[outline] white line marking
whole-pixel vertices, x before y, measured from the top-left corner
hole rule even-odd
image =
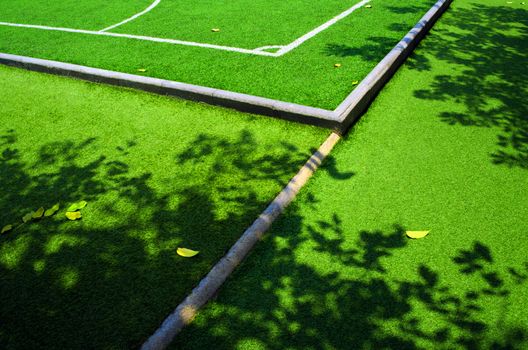
[[[289,44],[283,47],[283,48],[276,52],[277,56],[281,56],[296,48],[308,40],[325,30],[339,21],[345,18],[358,9],[366,4],[372,0],[363,0],[352,7],[333,18],[327,22],[318,27],[306,34]]]
[[[261,52],[266,50],[275,49],[280,49],[284,47],[285,46],[279,45],[267,45],[269,46],[264,46],[254,49],[253,51],[257,52]]]
[[[0,25],[15,27],[29,28],[53,31],[58,31],[94,35],[125,38],[148,41],[191,46],[208,48],[226,51],[238,52],[241,53],[265,56],[276,56],[276,54],[263,51],[263,52],[233,47],[210,44],[161,38],[126,34],[85,30],[57,27],[53,27],[38,25],[23,24],[4,22],[0,22]]]
[[[145,10],[121,22],[106,28],[99,31],[37,25],[4,22],[0,22],[0,25],[15,27],[29,28],[53,31],[57,31],[95,35],[126,38],[138,40],[157,42],[214,49],[262,56],[275,57],[279,57],[293,50],[339,21],[345,18],[359,8],[372,0],[363,0],[347,10],[289,44],[285,46],[279,45],[273,45],[265,46],[254,49],[249,49],[188,41],[155,37],[128,34],[108,32],[109,30],[133,20],[148,12],[158,5],[161,0],[156,0]],[[267,52],[266,49],[272,49],[279,48],[277,52]]]
[[[105,32],[113,29],[124,24],[136,19],[137,18],[147,13],[156,7],[161,1],[162,0],[155,0],[151,5],[141,12],[138,13],[123,21],[108,27],[104,29],[100,30],[100,32]]]

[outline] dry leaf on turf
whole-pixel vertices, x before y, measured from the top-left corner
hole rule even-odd
[[[430,231],[406,231],[406,235],[410,238],[415,239],[419,239],[424,237],[428,235]]]
[[[87,205],[87,202],[83,200],[72,204],[67,210],[67,211],[72,212],[82,209]]]
[[[59,203],[58,203],[53,206],[45,211],[44,214],[45,217],[49,217],[55,214],[59,209]]]
[[[13,227],[12,225],[7,225],[5,226],[4,226],[0,232],[0,234],[2,234],[10,231],[14,228]]]
[[[25,215],[24,215],[22,219],[24,223],[26,223],[32,220],[33,216],[33,212],[29,213]]]
[[[177,250],[177,254],[183,257],[188,257],[186,258],[193,257],[199,253],[199,251],[195,251],[190,249],[184,248],[178,248]]]
[[[44,216],[44,211],[45,211],[43,207],[41,207],[35,211],[32,215],[33,220],[34,219],[37,219],[42,218],[43,214]]]
[[[82,217],[81,212],[77,211],[73,212],[68,212],[66,213],[66,217],[70,220],[74,221],[80,219]]]

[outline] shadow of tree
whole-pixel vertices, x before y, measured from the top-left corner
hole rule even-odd
[[[458,108],[441,113],[440,118],[448,124],[491,128],[497,128],[501,131],[497,136],[497,150],[491,154],[492,162],[513,167],[528,168],[528,111],[524,96],[528,91],[528,74],[525,66],[528,37],[528,10],[506,6],[500,7],[474,3],[465,8],[459,7],[456,14],[442,19],[443,28],[427,38],[424,48],[413,55],[413,68],[420,70],[430,69],[432,61],[437,65],[448,63],[452,69],[449,74],[437,75],[430,88],[416,91],[414,96],[423,99],[453,102]]]
[[[528,266],[503,271],[494,267],[491,250],[481,242],[476,242],[467,250],[463,250],[451,260],[460,268],[460,275],[448,277],[456,280],[467,278],[468,274],[478,274],[467,290],[459,288],[464,282],[455,285],[441,278],[440,273],[429,266],[418,263],[415,274],[404,279],[387,273],[387,258],[406,246],[408,241],[401,226],[395,225],[392,232],[362,231],[352,248],[344,241],[340,217],[334,216],[331,220],[307,227],[308,235],[301,235],[302,219],[293,212],[281,221],[274,231],[278,236],[266,240],[267,248],[258,247],[254,254],[258,259],[249,259],[220,293],[218,299],[174,340],[173,349],[199,349],[204,348],[227,349],[240,348],[263,349],[303,348],[316,349],[426,349],[430,348],[451,349],[455,348],[476,349],[520,349],[528,345],[528,330],[525,325],[500,324],[501,334],[489,332],[490,321],[482,318],[486,303],[503,303],[507,309],[512,281],[522,284],[526,283]],[[316,263],[311,263],[296,252],[305,244],[319,253],[310,255],[310,259],[318,259]],[[317,266],[333,266],[322,273]]]
[[[369,36],[363,44],[360,40],[353,41],[349,44],[337,43],[333,43],[327,44],[323,51],[325,55],[331,56],[344,57],[356,56],[361,58],[365,62],[372,64],[376,64],[384,58],[398,43],[401,39],[412,27],[420,18],[420,14],[424,14],[434,3],[434,1],[422,0],[416,1],[412,4],[394,1],[388,2],[381,2],[374,5],[374,11],[384,11],[387,13],[397,14],[399,20],[394,22],[385,24],[387,31],[383,36],[379,35]],[[373,33],[379,32],[384,24],[380,23],[376,28],[373,28]]]
[[[473,3],[466,7],[458,6],[454,15],[442,17],[441,30],[438,25],[432,29],[433,35],[429,35],[421,45],[421,49],[414,52],[408,61],[407,66],[418,71],[427,71],[432,69],[433,62],[437,67],[450,66],[448,73],[437,75],[429,88],[415,91],[415,96],[420,99],[441,101],[453,103],[453,107],[438,116],[447,124],[498,129],[497,142],[498,149],[491,154],[491,159],[494,164],[501,164],[513,167],[528,168],[528,109],[524,99],[528,92],[528,71],[525,66],[528,37],[528,13],[527,9]],[[325,54],[338,57],[357,56],[367,62],[380,61],[396,43],[395,39],[388,36],[371,36],[366,44],[357,45],[329,44],[325,49]],[[416,8],[409,7],[403,6],[388,6],[391,12],[403,14],[417,12]],[[392,32],[398,32],[402,30],[401,24],[391,24],[388,29]]]
[[[138,162],[135,149],[142,146],[136,140],[105,145],[106,153],[102,154],[96,138],[72,141],[68,140],[20,148],[16,130],[7,130],[0,135],[0,226],[21,221],[23,215],[41,206],[48,208],[59,201],[63,209],[55,216],[25,224],[0,237],[0,294],[5,302],[0,303],[0,342],[5,349],[36,348],[133,348],[139,346],[220,258],[281,188],[308,158],[308,153],[287,142],[271,145],[258,143],[249,131],[243,131],[235,140],[204,134],[199,136],[182,152],[173,152],[175,177],[185,181],[172,181],[170,177],[159,178],[150,170],[149,161]],[[64,218],[65,206],[81,199],[89,201],[81,221],[70,222]],[[200,249],[200,255],[191,260],[180,258],[175,253],[177,246],[183,246]],[[335,161],[329,172],[338,178],[352,175],[337,171]]]

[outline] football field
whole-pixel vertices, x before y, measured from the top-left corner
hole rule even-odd
[[[526,44],[528,40],[527,6],[522,2],[495,0],[62,0],[0,0],[0,297],[0,349],[247,349],[525,349],[528,345],[527,283],[528,151]],[[353,105],[363,109],[345,129],[315,122],[318,118],[348,114]]]
[[[209,1],[133,0],[123,4],[119,1],[4,1],[0,19],[0,52],[50,60],[157,78],[259,97],[331,111],[335,110],[369,73],[400,41],[436,2],[431,0],[394,0],[266,1],[262,0]]]

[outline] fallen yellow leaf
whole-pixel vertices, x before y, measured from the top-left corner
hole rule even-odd
[[[32,215],[33,220],[34,219],[37,219],[42,218],[43,214],[44,216],[44,211],[45,211],[43,207],[41,207],[35,211]]]
[[[177,250],[177,254],[183,257],[188,257],[186,258],[193,257],[199,253],[199,251],[195,251],[190,249],[184,248],[178,248]]]
[[[12,230],[13,228],[13,226],[11,225],[7,225],[5,226],[4,226],[0,232],[0,234],[2,234]]]
[[[428,235],[430,231],[406,231],[407,238],[408,237],[414,239],[419,239],[424,237]]]
[[[26,223],[32,220],[33,216],[33,212],[29,213],[25,215],[24,215],[22,219],[24,223]]]
[[[58,203],[53,206],[45,211],[44,214],[45,217],[49,217],[55,214],[59,209],[59,203]]]
[[[72,212],[82,209],[87,206],[87,202],[83,200],[72,204],[67,210],[67,211]]]
[[[66,213],[66,217],[70,220],[74,221],[80,219],[82,217],[81,212],[77,211],[73,212],[68,212]]]

